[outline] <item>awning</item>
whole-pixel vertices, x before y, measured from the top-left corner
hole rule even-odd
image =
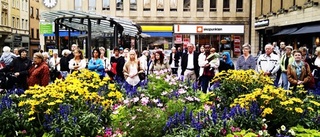
[[[59,36],[62,37],[68,36],[68,31],[59,31]],[[78,31],[71,32],[73,31],[70,32],[71,37],[75,37],[80,35],[80,32]],[[55,34],[53,33],[49,34],[42,34],[45,36],[55,36]]]
[[[320,33],[320,25],[314,25],[310,26],[305,26],[296,31],[290,34],[293,35],[300,34],[315,33]]]
[[[296,31],[298,29],[296,28],[286,28],[288,29],[284,29],[277,33],[272,36],[287,35],[288,35]]]
[[[141,25],[142,31],[145,32],[173,32],[173,26],[145,26]]]
[[[150,35],[150,37],[172,37],[173,35],[173,33],[171,32],[142,32],[145,34]]]

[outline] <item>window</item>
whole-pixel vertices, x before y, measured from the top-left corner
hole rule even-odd
[[[27,12],[28,10],[29,5],[28,4],[28,0],[26,0],[25,9]]]
[[[4,18],[5,14],[2,10],[1,17],[1,25],[4,25],[4,20],[5,16]]]
[[[27,19],[25,25],[26,30],[28,30],[29,29],[28,24],[29,23]]]
[[[15,17],[12,17],[12,26],[14,29],[15,25]]]
[[[33,7],[30,7],[30,17],[33,18],[34,18],[33,15]]]
[[[116,10],[123,10],[123,0],[117,0],[116,5]]]
[[[216,9],[217,6],[216,5],[216,0],[210,0],[210,11],[217,11],[217,7]]]
[[[102,10],[110,10],[110,0],[103,0]]]
[[[16,8],[19,8],[19,0],[16,0]]]
[[[4,25],[6,25],[7,27],[8,23],[8,13],[7,12],[3,13],[5,14],[4,21]]]
[[[24,26],[25,28],[24,23],[24,19],[22,19],[21,24],[22,22],[21,27],[21,29],[25,29]]]
[[[183,7],[183,11],[190,11],[190,0],[184,0]]]
[[[82,5],[81,1],[83,0],[77,0],[73,1],[75,2],[75,10],[81,10],[82,9]]]
[[[157,0],[157,11],[164,11],[164,0]]]
[[[17,19],[16,26],[19,30],[20,28],[20,23],[19,25],[20,21],[18,17]]]
[[[170,0],[170,11],[177,11],[177,0]]]
[[[36,9],[36,19],[39,19],[39,9]]]
[[[31,32],[31,38],[34,38],[34,29],[32,27]]]
[[[229,12],[230,10],[230,1],[228,0],[223,0],[223,11],[225,12]]]
[[[144,0],[144,5],[143,10],[146,11],[150,11],[150,9],[151,5],[150,0]]]
[[[130,0],[130,10],[136,11],[137,9],[137,1],[135,0]]]
[[[95,11],[96,9],[96,0],[89,0],[89,9],[87,10],[91,11]]]
[[[243,0],[237,0],[236,7],[236,11],[239,12],[243,12]]]
[[[12,0],[12,7],[15,7],[15,1],[17,0]]]
[[[37,29],[36,35],[37,37],[35,38],[39,39],[39,29]]]
[[[197,0],[197,11],[204,11],[203,6],[203,0]]]

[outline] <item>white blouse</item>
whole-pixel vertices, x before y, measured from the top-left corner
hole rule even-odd
[[[74,70],[74,66],[77,65],[79,66],[78,70],[80,70],[86,68],[86,61],[87,60],[83,59],[78,63],[74,61],[76,60],[72,59],[69,61],[69,67],[70,71]]]

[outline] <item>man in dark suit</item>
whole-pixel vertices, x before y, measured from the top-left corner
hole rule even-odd
[[[177,74],[175,75],[179,74],[177,72],[179,65],[179,60],[180,58],[178,53],[177,52],[176,48],[174,47],[171,48],[172,52],[170,53],[169,64],[170,65],[172,72],[172,74]]]
[[[194,46],[192,43],[188,43],[187,48],[187,53],[183,53],[182,55],[181,64],[181,70],[182,68],[181,75],[185,76],[184,77],[184,81],[189,81],[187,80],[196,81],[199,76],[199,69],[198,60],[199,54],[196,52],[194,50],[195,47]]]

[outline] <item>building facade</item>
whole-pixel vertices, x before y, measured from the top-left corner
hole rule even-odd
[[[222,1],[218,0],[72,0],[68,1],[68,4],[61,0],[57,0],[56,5],[53,7],[49,8],[44,5],[42,0],[40,0],[40,11],[57,10],[78,10],[92,12],[99,14],[103,14],[123,18],[127,18],[132,20],[141,26],[143,32],[151,37],[145,38],[142,43],[144,46],[149,48],[160,47],[165,49],[169,49],[173,46],[182,46],[189,42],[193,43],[198,46],[206,44],[210,44],[220,51],[226,50],[240,52],[239,45],[249,41],[249,32],[250,22],[249,18],[250,8],[250,0],[226,0]],[[124,42],[134,43],[132,38]],[[183,29],[189,27],[194,28],[195,29]],[[177,26],[182,29],[176,29]]]
[[[23,47],[28,48],[29,46],[29,15],[28,17],[29,11],[29,0],[1,0],[1,15],[0,36],[1,34],[0,41],[1,51],[3,46],[9,46],[12,48],[19,47]]]
[[[320,33],[320,15],[318,14],[320,10],[319,4],[320,0],[257,0],[252,3],[253,8],[252,19],[252,26],[254,26],[254,30],[252,28],[251,43],[256,47],[255,52],[262,51],[264,46],[268,43],[277,42],[278,44],[283,40],[287,45],[289,44],[296,49],[302,46],[308,47],[310,53],[313,53],[315,48],[320,45],[320,39],[319,41]]]
[[[29,34],[30,40],[30,52],[32,56],[33,54],[33,53],[39,50],[40,40],[39,24],[40,18],[40,5],[39,0],[30,0],[30,4],[29,9],[30,7],[30,12],[27,16],[31,17],[30,18],[30,27],[29,31],[30,35]]]

